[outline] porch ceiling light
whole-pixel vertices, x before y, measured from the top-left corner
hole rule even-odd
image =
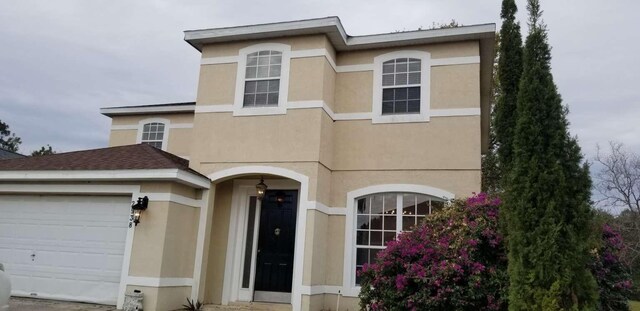
[[[149,200],[147,196],[143,197],[139,197],[137,201],[132,205],[133,221],[136,227],[140,222],[140,220],[142,212],[147,209]]]
[[[262,200],[268,187],[264,182],[264,180],[262,176],[261,175],[260,183],[259,183],[256,185],[257,197],[259,200]]]

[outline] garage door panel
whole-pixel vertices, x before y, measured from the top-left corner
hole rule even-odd
[[[126,197],[100,196],[35,196],[31,195],[17,196],[0,195],[0,238],[0,262],[6,263],[6,267],[12,279],[14,294],[29,295],[34,292],[40,297],[78,300],[83,301],[115,304],[119,288],[129,216],[130,198]]]

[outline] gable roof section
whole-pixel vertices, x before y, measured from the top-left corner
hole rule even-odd
[[[23,158],[27,156],[20,154],[16,152],[11,151],[1,148],[0,149],[0,160],[9,159],[19,158]]]
[[[162,180],[173,179],[205,188],[209,187],[207,177],[189,167],[189,161],[146,144],[131,145],[79,151],[49,155],[11,159],[0,161],[0,180],[63,180],[79,178],[110,180],[123,179],[155,179]],[[191,181],[187,182],[179,177],[189,175]]]
[[[338,17],[333,16],[321,18],[253,25],[195,30],[185,30],[185,41],[201,52],[204,45],[214,43],[261,39],[318,34],[326,34],[336,50],[343,51],[423,44],[469,40],[489,39],[494,40],[496,28],[495,24],[486,24],[437,29],[411,31],[359,36],[351,36],[347,34]]]

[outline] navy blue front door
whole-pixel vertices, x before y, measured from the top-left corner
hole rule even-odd
[[[296,219],[298,196],[298,190],[269,190],[265,194],[261,204],[260,220],[258,240],[258,251],[256,265],[255,285],[254,290],[261,291],[290,293],[292,289],[292,282]]]

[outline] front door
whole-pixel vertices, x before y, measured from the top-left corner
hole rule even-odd
[[[271,190],[266,192],[261,204],[259,231],[254,292],[254,301],[263,301],[289,303],[291,299],[294,254],[296,219],[298,196],[298,190]]]

